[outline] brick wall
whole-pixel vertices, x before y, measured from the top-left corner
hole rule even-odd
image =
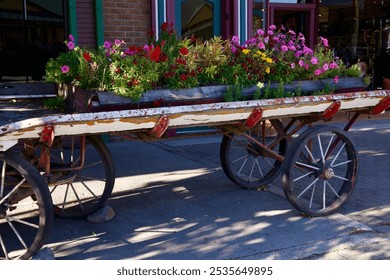
[[[114,41],[112,40],[119,39],[123,40],[130,45],[142,45],[148,42],[148,33],[151,29],[151,13],[150,0],[103,0],[104,26],[104,36],[105,40]]]

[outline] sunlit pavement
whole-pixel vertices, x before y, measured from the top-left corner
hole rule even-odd
[[[284,197],[279,177],[266,191],[258,191],[242,189],[230,181],[223,172],[219,160],[220,136],[168,140],[149,143],[124,141],[108,144],[116,165],[117,177],[113,195],[107,204],[116,212],[115,218],[107,223],[97,224],[82,220],[56,219],[47,246],[52,249],[56,259],[101,259],[108,260],[133,259],[322,259],[390,259],[390,123],[386,119],[357,121],[350,134],[360,152],[360,169],[357,187],[349,200],[337,214],[321,218],[309,218],[296,211]]]

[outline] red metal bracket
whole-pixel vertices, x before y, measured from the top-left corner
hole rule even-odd
[[[370,113],[374,115],[376,115],[386,110],[386,109],[390,107],[390,96],[388,96],[384,98],[372,109]]]
[[[324,112],[321,117],[323,119],[327,120],[333,117],[339,110],[341,106],[341,101],[337,100],[338,101],[334,101]]]
[[[48,175],[50,174],[50,147],[52,146],[54,139],[54,126],[48,125],[50,126],[45,126],[40,134],[40,142],[44,143],[45,144],[42,148],[41,155],[40,153],[38,164],[38,168],[41,168],[45,170],[45,174]]]
[[[150,133],[153,137],[157,138],[161,138],[164,133],[165,133],[169,126],[169,117],[165,115],[164,115],[162,116],[161,116],[154,127],[151,131]]]
[[[50,126],[45,126],[40,134],[40,142],[44,143],[45,144],[49,147],[53,144],[54,138],[54,126],[48,125]]]
[[[255,108],[246,120],[244,126],[246,129],[250,129],[254,127],[262,118],[263,114],[263,109],[261,108]]]

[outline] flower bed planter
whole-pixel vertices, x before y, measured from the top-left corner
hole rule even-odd
[[[228,89],[226,85],[197,87],[193,88],[177,90],[165,89],[147,91],[137,103],[128,98],[120,96],[112,92],[103,92],[84,90],[74,86],[68,85],[60,85],[58,88],[58,95],[65,98],[68,112],[87,112],[108,111],[128,109],[147,108],[169,106],[203,104],[219,102],[224,102],[224,96]],[[297,81],[290,84],[284,85],[284,92],[294,92],[298,87],[302,95],[309,95],[322,90],[326,87],[334,89],[334,93],[343,92],[348,92],[365,90],[366,87],[362,78],[349,77],[345,78],[340,78],[336,84],[333,79]],[[255,92],[259,88],[256,86],[242,89],[242,94],[245,100],[252,100]],[[272,89],[277,89],[279,84],[273,83],[268,86]]]

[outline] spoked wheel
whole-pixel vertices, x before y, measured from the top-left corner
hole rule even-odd
[[[310,216],[324,216],[335,212],[346,202],[351,195],[355,187],[356,183],[358,168],[358,154],[354,145],[350,138],[347,137],[346,132],[340,129],[327,126],[317,126],[303,132],[294,142],[287,153],[285,161],[285,168],[282,180],[284,192],[287,198],[295,208]]]
[[[240,186],[249,189],[256,189],[264,186],[276,178],[280,171],[282,162],[272,157],[261,147],[257,143],[263,144],[280,155],[284,155],[286,150],[287,140],[281,136],[279,132],[283,127],[282,123],[278,120],[272,120],[268,121],[262,121],[250,130],[241,135],[230,134],[224,135],[221,144],[220,153],[221,165],[227,177]]]
[[[53,214],[51,197],[46,182],[33,165],[27,161],[22,157],[11,152],[0,153],[0,172],[1,176],[0,185],[0,259],[28,259],[32,256],[43,246],[52,226],[53,218]]]
[[[112,192],[115,180],[115,171],[114,164],[108,149],[99,137],[95,136],[66,136],[62,137],[56,137],[50,150],[50,177],[48,175],[49,187],[53,202],[54,208],[54,214],[57,217],[72,218],[84,218],[92,214],[101,208],[109,198]],[[39,155],[39,149],[36,148],[35,153]]]

